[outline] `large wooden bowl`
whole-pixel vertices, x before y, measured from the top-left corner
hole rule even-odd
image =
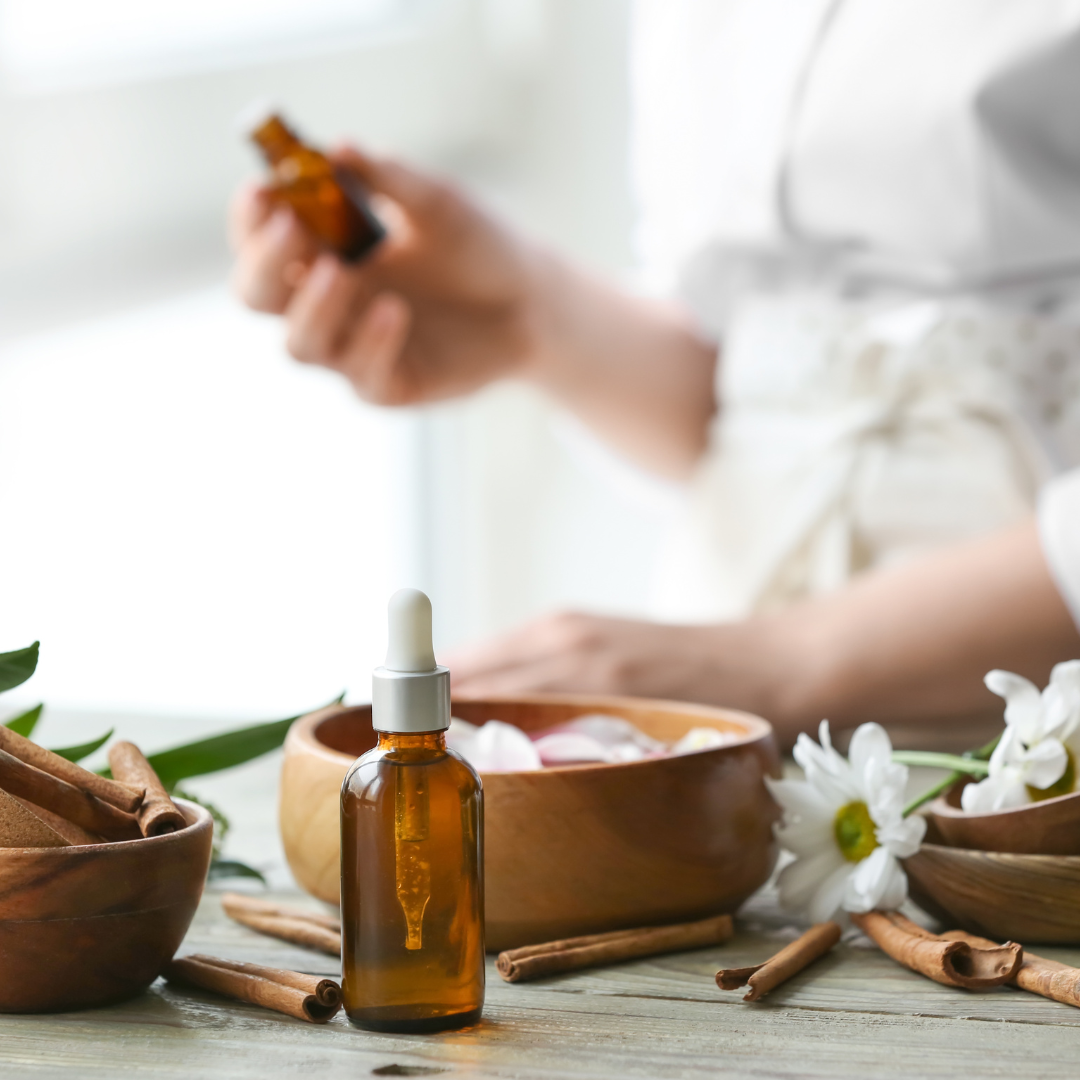
[[[1065,855],[1080,855],[1080,792],[1054,797],[1013,809],[979,814],[964,812],[960,806],[961,793],[968,781],[957,782],[948,792],[931,803],[929,813],[945,843],[954,847],[1022,854]]]
[[[486,940],[492,950],[604,930],[692,919],[735,909],[767,879],[776,858],[771,826],[779,813],[761,778],[779,775],[779,761],[770,725],[750,714],[689,704],[625,698],[537,696],[454,702],[453,715],[476,724],[497,718],[528,730],[544,728],[592,712],[626,718],[652,737],[672,741],[696,726],[737,733],[738,741],[721,748],[625,764],[563,766],[534,772],[484,773]],[[280,803],[280,825],[286,856],[299,885],[326,902],[339,902],[339,788],[354,759],[375,744],[368,706],[349,708],[335,706],[301,718],[286,739]]]
[[[1020,854],[970,850],[924,843],[918,853],[905,861],[911,895],[918,904],[952,929],[965,929],[1000,941],[1013,940],[1025,945],[1043,943],[1080,944],[1080,857]]]
[[[0,849],[0,1012],[56,1011],[106,1004],[134,996],[150,985],[181,943],[198,906],[210,861],[213,827],[211,815],[198,805],[176,800],[189,823],[186,828],[164,836],[96,845],[55,848]]]

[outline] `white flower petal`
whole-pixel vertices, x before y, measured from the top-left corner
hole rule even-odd
[[[855,864],[845,862],[824,879],[808,904],[806,914],[811,923],[819,923],[831,919],[841,907]]]
[[[1043,706],[1049,732],[1064,740],[1080,729],[1080,659],[1056,664],[1051,673],[1049,684],[1043,694]]]
[[[876,723],[864,723],[857,728],[851,739],[848,756],[851,767],[858,774],[863,775],[876,762],[886,765],[891,764],[892,750],[891,743],[885,729]]]
[[[961,807],[965,813],[987,813],[1027,805],[1031,800],[1019,771],[1014,768],[1008,768],[995,775],[991,775],[976,784],[970,784],[965,787],[961,795]]]
[[[794,860],[778,874],[777,883],[781,906],[786,910],[797,912],[805,911],[824,880],[828,878],[839,868],[850,867],[834,846],[810,858]]]
[[[1039,741],[1042,735],[1043,717],[1042,698],[1037,688],[1027,678],[995,668],[986,675],[984,681],[988,689],[1006,700],[1005,718],[1006,724],[1017,728],[1024,742],[1030,744]]]
[[[886,827],[876,829],[876,836],[880,844],[886,848],[897,858],[906,858],[912,856],[918,851],[926,831],[927,820],[919,814],[900,819]]]
[[[774,799],[787,814],[831,821],[840,805],[828,802],[818,790],[804,780],[784,779],[776,780],[766,777],[765,782]]]
[[[1068,764],[1068,754],[1062,743],[1055,738],[1046,738],[1025,753],[1021,766],[1024,783],[1038,789],[1044,789],[1054,784],[1063,776]]]
[[[907,882],[906,875],[895,856],[885,847],[878,847],[865,859],[860,862],[848,881],[843,900],[844,910],[851,912],[865,912],[876,909],[892,910],[900,906],[907,897]]]
[[[806,819],[795,822],[774,826],[774,835],[781,846],[801,858],[809,858],[827,850],[837,850],[833,822],[816,819]]]

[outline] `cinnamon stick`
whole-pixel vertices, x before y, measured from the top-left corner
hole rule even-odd
[[[1080,969],[1036,955],[1025,950],[1022,965],[1010,982],[1021,989],[1069,1005],[1080,1007]],[[976,948],[995,948],[995,943],[984,938],[961,931],[950,931],[940,935],[944,940],[964,941]]]
[[[221,903],[227,915],[240,921],[236,913],[246,913],[275,916],[286,918],[300,919],[339,933],[342,926],[338,917],[323,913],[313,912],[297,907],[233,892],[225,892],[221,898]]]
[[[0,848],[29,848],[69,846],[68,841],[51,827],[31,809],[4,791],[0,790]]]
[[[925,930],[898,913],[870,912],[851,916],[853,922],[878,944],[883,951],[899,963],[942,984],[969,989],[987,989],[1002,985],[1015,977],[1023,962],[1022,947],[1012,942],[990,948],[978,947],[962,940],[945,940]]]
[[[733,935],[733,925],[730,915],[722,915],[695,922],[656,927],[648,927],[560,940],[506,951],[499,954],[496,965],[501,977],[507,982],[517,982],[556,973],[615,963],[638,957],[685,950],[723,943]]]
[[[815,925],[797,939],[761,964],[745,968],[722,969],[716,973],[716,983],[722,990],[733,990],[746,985],[750,986],[749,992],[743,997],[744,1001],[755,1001],[783,983],[833,948],[840,938],[842,931],[837,923],[829,921]]]
[[[110,748],[108,758],[113,775],[117,780],[136,788],[144,789],[145,793],[137,814],[138,823],[143,836],[148,837],[166,834],[185,828],[187,823],[183,815],[174,803],[153,768],[136,745],[127,741],[119,741]]]
[[[111,840],[123,840],[137,838],[140,834],[135,818],[84,790],[22,761],[0,749],[0,789],[71,821],[85,829]]]
[[[27,800],[10,796],[40,819],[72,846],[80,846],[100,844],[104,842],[101,836],[90,832],[78,825],[44,808],[34,805]]]
[[[254,930],[304,947],[311,948],[336,956],[341,955],[340,922],[329,916],[314,914],[284,905],[275,905],[233,893],[222,896],[223,909],[229,917]]]
[[[162,972],[167,980],[196,986],[315,1023],[326,1023],[341,1007],[341,989],[333,980],[306,975],[302,973],[225,960],[199,954],[170,961]]]
[[[141,785],[132,786],[102,777],[44,748],[6,727],[0,726],[0,749],[23,762],[81,789],[113,807],[128,813],[133,812],[140,804],[143,798]]]

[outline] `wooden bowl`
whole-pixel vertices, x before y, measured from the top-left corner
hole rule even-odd
[[[1055,797],[1014,809],[980,814],[965,813],[960,807],[961,792],[969,780],[959,782],[930,804],[929,814],[946,844],[954,847],[996,852],[1051,855],[1080,855],[1080,792]]]
[[[779,812],[761,778],[779,775],[779,762],[770,724],[749,714],[682,703],[607,697],[537,696],[454,702],[453,715],[477,724],[497,718],[529,731],[548,727],[591,712],[625,718],[653,737],[673,742],[694,727],[711,727],[739,735],[738,741],[720,748],[633,763],[565,766],[536,771],[484,773],[486,941],[490,951],[603,930],[694,919],[735,909],[769,877],[776,855],[771,827]],[[354,759],[375,744],[368,706],[349,708],[334,706],[297,720],[286,739],[280,803],[280,825],[286,856],[299,885],[326,902],[339,902],[339,788]]]
[[[212,815],[197,805],[177,799],[189,826],[176,832],[157,837],[88,846],[0,849],[0,1012],[16,1013],[65,1010],[116,1002],[143,992],[178,948],[196,911],[210,862],[213,827]]]
[[[946,924],[949,929],[964,929],[1001,941],[1011,939],[1024,945],[1046,943],[1080,945],[1080,857],[978,851],[924,843],[919,852],[904,862],[911,894],[916,903]]]

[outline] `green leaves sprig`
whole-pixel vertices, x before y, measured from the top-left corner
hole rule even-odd
[[[266,881],[259,871],[239,861],[220,859],[220,849],[229,828],[229,821],[218,808],[202,801],[177,786],[181,781],[235,767],[275,750],[282,745],[289,729],[298,717],[251,725],[149,754],[148,759],[167,790],[207,808],[215,818],[215,844],[210,878],[244,876]],[[13,688],[28,680],[35,672],[38,660],[39,642],[26,648],[0,654],[0,691]],[[54,753],[74,762],[83,760],[105,745],[115,732],[113,728],[100,737],[77,745],[54,749]],[[43,706],[39,705],[6,722],[6,726],[27,738],[31,736],[42,714]],[[111,776],[111,770],[99,770],[102,775]],[[334,700],[340,703],[343,694]]]

